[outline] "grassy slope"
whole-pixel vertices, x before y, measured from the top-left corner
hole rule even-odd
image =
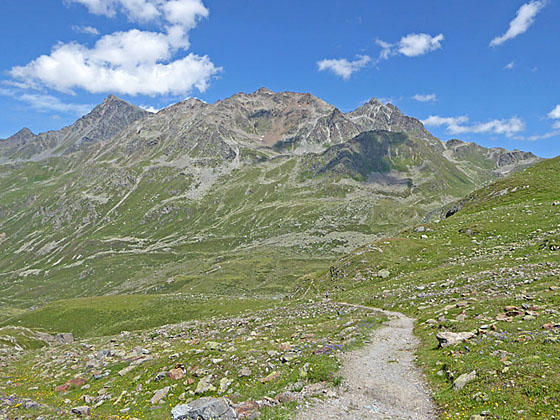
[[[427,230],[412,229],[401,232],[398,236],[380,241],[357,250],[334,265],[327,274],[310,279],[300,287],[300,294],[305,290],[320,291],[329,290],[334,299],[399,310],[419,319],[416,331],[423,343],[418,357],[435,389],[435,396],[442,409],[442,419],[467,419],[474,414],[489,413],[488,418],[527,419],[560,418],[560,402],[557,398],[560,393],[560,314],[558,307],[560,300],[560,207],[552,204],[560,200],[560,158],[555,158],[497,182],[472,194],[466,201],[465,208],[449,219],[424,226]],[[435,335],[439,331],[474,331],[478,336],[470,342],[440,350]],[[475,370],[478,378],[459,391],[453,390],[452,379]],[[521,314],[503,320],[506,306],[515,306],[522,309]],[[384,280],[377,277],[378,269],[390,269],[390,277]]]
[[[124,331],[144,330],[167,324],[174,324],[196,319],[201,320],[222,316],[233,317],[240,313],[250,310],[257,311],[273,305],[275,301],[247,299],[195,297],[178,294],[166,295],[125,295],[90,297],[57,301],[46,305],[36,310],[26,312],[18,316],[5,320],[2,324],[29,327],[52,333],[63,331],[72,333],[79,338],[103,336],[117,334]]]
[[[0,168],[0,235],[6,235],[0,242],[0,306],[7,310],[41,305],[54,300],[97,295],[143,293],[202,293],[214,295],[285,295],[301,275],[324,270],[336,258],[380,235],[395,232],[434,209],[473,190],[476,186],[438,154],[420,141],[410,140],[386,144],[381,152],[375,147],[368,159],[382,159],[376,153],[386,153],[387,168],[397,169],[406,175],[409,168],[424,167],[420,174],[412,168],[408,176],[418,178],[418,185],[394,189],[353,179],[351,172],[329,172],[309,177],[309,160],[320,167],[324,157],[285,157],[263,162],[248,163],[218,180],[207,193],[190,195],[202,181],[194,171],[151,165],[144,161],[129,167],[105,160],[73,167],[73,161],[67,158]],[[432,174],[437,168],[441,176],[436,180]]]

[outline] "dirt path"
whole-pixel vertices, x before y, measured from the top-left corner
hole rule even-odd
[[[343,367],[341,371],[343,382],[335,397],[303,408],[297,415],[297,420],[325,420],[329,419],[346,420],[382,419],[399,420],[419,420],[438,419],[437,412],[430,393],[420,370],[415,364],[414,352],[420,342],[413,334],[414,320],[402,314],[366,308],[374,310],[391,318],[383,326],[373,332],[369,346],[343,356]],[[357,305],[347,305],[364,308]]]

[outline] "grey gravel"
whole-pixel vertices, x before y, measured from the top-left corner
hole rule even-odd
[[[420,343],[413,333],[414,320],[399,313],[377,310],[391,319],[373,333],[370,344],[363,349],[344,355],[342,372],[343,382],[337,396],[303,408],[297,415],[297,420],[320,420],[333,419],[356,420],[370,419],[413,420],[425,420],[439,418],[429,389],[420,370],[416,365],[414,353]]]

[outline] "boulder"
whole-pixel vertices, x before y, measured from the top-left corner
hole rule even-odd
[[[167,387],[157,390],[150,401],[152,405],[158,404],[158,403],[166,397],[169,392],[170,388],[168,385]]]
[[[461,342],[466,341],[475,337],[475,334],[471,332],[462,332],[458,333],[448,332],[439,332],[436,336],[439,342],[440,347],[444,348],[445,347],[452,346],[456,344]]]
[[[458,391],[464,388],[467,384],[475,379],[476,379],[477,375],[476,371],[472,371],[472,372],[465,374],[460,375],[454,382],[453,384],[454,390]]]
[[[173,420],[239,420],[229,400],[225,398],[201,398],[186,404],[178,405],[173,408],[171,412]]]
[[[248,400],[236,405],[235,406],[235,413],[239,419],[252,419],[257,417],[259,412],[259,406],[257,402]]]
[[[74,338],[72,333],[60,333],[55,335],[54,339],[56,343],[61,344],[69,344],[74,342]]]
[[[179,380],[185,377],[185,373],[181,368],[177,368],[169,371],[168,374],[169,378],[173,380]]]
[[[79,417],[85,417],[90,416],[91,412],[90,411],[90,407],[86,406],[78,406],[80,407],[76,407],[72,408],[71,412]]]

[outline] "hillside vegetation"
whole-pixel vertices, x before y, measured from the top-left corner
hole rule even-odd
[[[468,419],[479,414],[491,419],[551,419],[560,417],[560,356],[560,157],[542,163],[474,192],[460,203],[461,210],[447,219],[410,228],[393,237],[381,240],[360,248],[338,262],[324,275],[309,279],[300,286],[298,294],[306,296],[328,290],[333,299],[401,311],[418,319],[416,332],[424,342],[418,358],[435,390],[435,397],[443,412],[442,419]],[[448,347],[435,336],[445,332],[471,332],[473,337]],[[463,389],[456,380],[472,372],[458,382],[467,381]]]
[[[68,128],[37,135],[25,129],[0,143],[0,416],[11,418],[71,418],[88,413],[99,418],[169,419],[170,406],[205,396],[229,396],[239,412],[260,412],[264,419],[287,419],[307,397],[330,396],[338,383],[338,354],[364,344],[383,318],[364,307],[348,307],[345,302],[401,311],[419,319],[416,331],[423,343],[419,356],[445,418],[558,418],[560,319],[558,310],[560,233],[559,160],[542,161],[530,153],[487,148],[453,139],[445,144],[430,134],[419,121],[374,99],[348,114],[311,95],[262,89],[209,104],[191,98],[152,115],[113,96]],[[466,341],[439,349],[436,336],[455,332],[465,332]]]

